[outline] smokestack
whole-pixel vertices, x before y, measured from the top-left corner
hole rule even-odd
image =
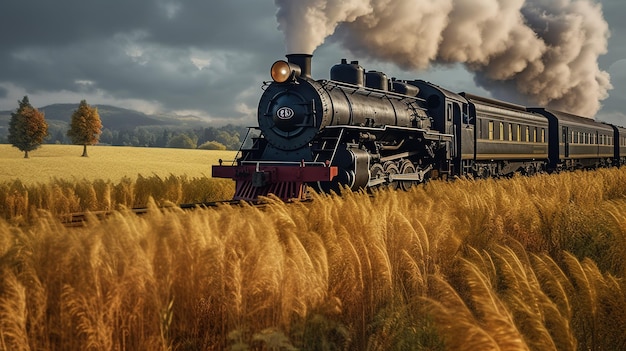
[[[288,54],[286,56],[289,62],[298,65],[301,69],[301,76],[308,77],[306,78],[311,78],[311,64],[312,54]]]

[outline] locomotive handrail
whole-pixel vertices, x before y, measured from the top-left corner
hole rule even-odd
[[[340,129],[340,132],[338,136],[337,137],[337,141],[333,149],[333,151],[330,159],[330,163],[332,163],[333,162],[339,146],[339,143],[343,137],[343,136],[345,129]]]
[[[252,130],[260,130],[260,127],[247,127],[247,131],[245,136],[239,148],[231,165],[235,165],[235,164],[237,161],[242,155],[242,151],[245,144],[249,137]]]
[[[452,134],[442,133],[428,129],[421,128],[407,127],[397,126],[385,125],[381,127],[371,127],[353,126],[335,125],[330,126],[326,126],[325,129],[355,129],[365,131],[385,131],[389,129],[400,130],[415,133],[423,133],[426,135],[432,135],[442,139],[449,139],[455,136]]]
[[[242,161],[241,160],[240,165],[246,164],[251,165],[261,164],[268,165],[272,164],[289,165],[295,165],[308,166],[306,165],[322,166],[327,167],[331,165],[325,162],[313,161],[308,161],[304,162],[300,161],[277,161],[273,160],[275,161]]]

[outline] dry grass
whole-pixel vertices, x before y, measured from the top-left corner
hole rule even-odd
[[[372,196],[348,192],[340,197],[319,195],[313,203],[288,205],[273,199],[266,208],[224,207],[187,212],[175,209],[159,211],[152,201],[150,214],[138,217],[122,210],[103,222],[93,218],[85,228],[64,228],[52,214],[41,213],[30,227],[19,227],[0,221],[0,349],[97,350],[295,350],[621,350],[626,348],[626,239],[626,170],[603,170],[504,180],[437,182],[405,192],[382,191]]]
[[[46,145],[32,153],[31,159],[23,159],[17,149],[0,144],[0,161],[2,168],[0,175],[0,217],[15,223],[26,223],[39,216],[38,212],[44,210],[58,216],[74,212],[115,210],[121,206],[133,208],[146,206],[149,198],[153,198],[159,205],[218,201],[232,198],[234,191],[234,181],[210,178],[211,166],[218,163],[218,159],[231,160],[236,153],[232,151],[216,151],[152,148],[91,146],[88,158],[80,157],[81,146],[69,145]]]
[[[231,160],[235,157],[236,151],[224,151],[189,149],[151,148],[112,146],[88,146],[89,157],[80,157],[82,153],[82,145],[44,145],[40,148],[30,153],[30,159],[24,159],[22,152],[8,144],[0,144],[0,162],[2,169],[0,173],[0,183],[11,182],[17,180],[26,185],[44,184],[61,179],[72,182],[85,180],[89,181],[102,180],[117,183],[127,178],[134,180],[140,175],[144,177],[158,176],[164,178],[171,175],[178,176],[186,176],[192,178],[211,177],[211,165],[218,164],[218,159]]]
[[[157,175],[146,177],[139,175],[134,179],[124,178],[116,184],[110,181],[94,180],[69,181],[61,179],[56,179],[46,183],[27,185],[19,181],[0,183],[0,217],[16,224],[30,223],[40,217],[40,212],[45,211],[61,218],[70,213],[93,211],[109,211],[118,209],[122,207],[135,208],[146,207],[151,198],[160,206],[165,206],[173,204],[185,204],[227,200],[232,198],[234,191],[234,182],[226,179],[217,179],[205,177],[191,178],[184,176],[170,176],[163,178]]]

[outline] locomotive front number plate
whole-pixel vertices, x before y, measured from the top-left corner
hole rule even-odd
[[[276,113],[278,118],[281,119],[285,120],[290,119],[294,116],[295,113],[293,109],[288,107],[280,107],[282,108],[278,109]]]

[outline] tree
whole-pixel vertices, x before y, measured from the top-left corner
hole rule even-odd
[[[196,144],[193,140],[192,138],[185,134],[180,134],[171,138],[168,144],[168,147],[173,148],[181,148],[192,149],[196,148]]]
[[[43,113],[36,109],[31,105],[27,96],[25,96],[22,101],[18,101],[19,106],[15,113],[11,113],[11,118],[9,128],[8,140],[12,145],[25,153],[24,158],[29,158],[29,152],[40,147],[48,133],[48,126]]]
[[[111,145],[113,144],[113,131],[107,128],[104,128],[100,136],[100,142],[105,143]]]
[[[166,129],[164,129],[162,135],[163,136],[157,137],[156,142],[156,146],[161,147],[167,147],[171,138],[171,133]]]
[[[99,114],[96,107],[92,107],[86,103],[86,100],[82,100],[77,110],[75,110],[71,117],[70,128],[67,133],[70,138],[72,143],[76,145],[84,145],[82,157],[87,157],[87,145],[93,145],[97,143],[102,132],[102,125]]]

